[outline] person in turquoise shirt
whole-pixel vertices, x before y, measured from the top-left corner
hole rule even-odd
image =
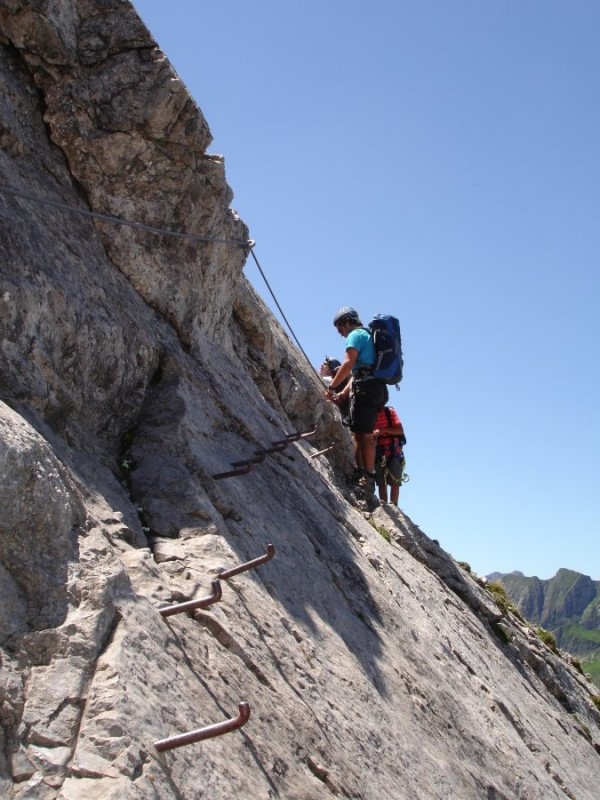
[[[371,335],[363,326],[358,313],[354,308],[346,306],[340,309],[334,317],[333,323],[340,334],[346,338],[346,354],[341,366],[337,371],[326,393],[327,398],[331,400],[335,389],[348,377],[352,377],[348,387],[343,391],[349,393],[350,401],[349,426],[353,437],[356,467],[353,478],[366,493],[372,495],[375,488],[375,444],[373,433],[378,412],[385,406],[388,400],[388,393],[385,381],[372,377],[371,372],[376,358],[375,349]]]
[[[358,374],[363,370],[370,370],[376,359],[375,348],[371,334],[364,327],[357,327],[350,331],[346,339],[346,349],[353,348],[357,350],[357,355],[356,360],[352,368],[352,375]]]

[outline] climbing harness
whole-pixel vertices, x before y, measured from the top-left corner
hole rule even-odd
[[[383,471],[384,478],[398,485],[409,481],[410,477],[407,473],[403,471],[400,478],[396,478],[391,472],[386,465]]]

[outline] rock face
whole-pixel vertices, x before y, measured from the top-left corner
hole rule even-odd
[[[590,684],[513,615],[502,612],[484,587],[397,510],[385,507],[368,516],[351,505],[344,478],[352,451],[334,410],[322,402],[322,387],[243,276],[249,233],[231,208],[223,161],[207,153],[211,135],[204,119],[129,4],[120,0],[0,0],[0,321],[3,347],[0,368],[0,592],[0,796],[13,799],[234,798],[445,798],[595,799],[600,778],[600,713]],[[239,731],[162,752],[154,742],[236,717],[240,702],[249,703],[251,718]],[[160,607],[209,597],[218,572],[263,555],[272,542],[276,556],[259,567],[220,581],[221,601],[165,617]],[[214,479],[251,458],[238,477]],[[317,431],[306,439],[291,434]]]

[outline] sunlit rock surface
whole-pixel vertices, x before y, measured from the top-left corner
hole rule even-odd
[[[235,213],[222,159],[209,154],[210,132],[201,113],[128,3],[117,0],[0,0],[0,323],[2,336],[0,426],[0,796],[13,799],[234,798],[320,798],[596,800],[600,781],[600,715],[586,678],[543,644],[524,621],[501,611],[485,588],[399,511],[383,507],[369,517],[352,505],[344,476],[351,461],[350,445],[335,410],[322,401],[322,386],[243,275],[249,232]],[[251,717],[240,731],[159,753],[155,741],[234,718],[242,701],[250,704]],[[210,595],[218,572],[262,555],[272,542],[275,558],[221,583],[222,600],[191,612],[163,618],[160,607]],[[246,474],[217,481],[213,477],[293,433],[316,431],[268,454]],[[187,239],[71,212],[62,206],[189,235]],[[313,458],[335,440],[335,449]]]

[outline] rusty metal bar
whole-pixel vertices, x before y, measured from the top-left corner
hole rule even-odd
[[[177,604],[162,607],[158,609],[163,618],[180,613],[194,610],[198,608],[204,608],[217,602],[221,599],[222,595],[221,585],[219,580],[212,580],[212,594],[206,597]]]
[[[248,702],[240,702],[238,706],[239,712],[237,717],[182,734],[170,737],[154,742],[154,747],[161,752],[221,735],[238,729],[245,725],[250,717],[250,708]]]
[[[266,554],[252,560],[239,565],[228,570],[221,571],[218,575],[219,579],[225,580],[243,572],[257,567],[265,563],[273,558],[275,554],[275,548],[273,544],[268,544]]]
[[[312,431],[309,431],[301,433],[299,437],[301,439],[310,437],[316,434],[317,430],[313,429]]]
[[[267,453],[263,450],[259,451],[255,451],[255,455],[252,457],[241,461],[231,462],[231,465],[235,468],[249,464],[257,464],[263,462]]]
[[[335,443],[334,443],[330,445],[330,446],[315,453],[310,455],[309,458],[313,459],[330,451],[331,450],[335,447]]]
[[[265,454],[269,454],[281,451],[286,448],[288,444],[288,440],[278,440],[280,441],[273,442],[270,447],[264,450]]]
[[[272,448],[283,449],[289,444],[293,442],[297,441],[302,438],[306,438],[315,434],[316,432],[316,428],[315,430],[304,432],[297,432],[290,434],[286,435],[285,439],[279,440],[272,443]]]
[[[248,473],[252,468],[252,464],[248,462],[244,462],[244,466],[238,468],[233,470],[221,473],[215,474],[211,476],[213,479],[218,480],[225,478],[232,477],[240,475],[244,475]]]
[[[218,480],[222,479],[246,474],[251,470],[253,465],[262,462],[266,455],[282,450],[289,444],[298,440],[312,436],[317,432],[315,428],[314,430],[305,432],[296,432],[292,434],[287,434],[285,439],[272,442],[270,447],[265,449],[257,450],[251,458],[230,463],[235,468],[232,470],[215,474],[211,476],[214,480]]]
[[[288,434],[286,437],[287,441],[291,443],[300,440],[298,439],[308,438],[316,433],[316,428],[315,430],[304,432],[297,432],[292,434]]]

